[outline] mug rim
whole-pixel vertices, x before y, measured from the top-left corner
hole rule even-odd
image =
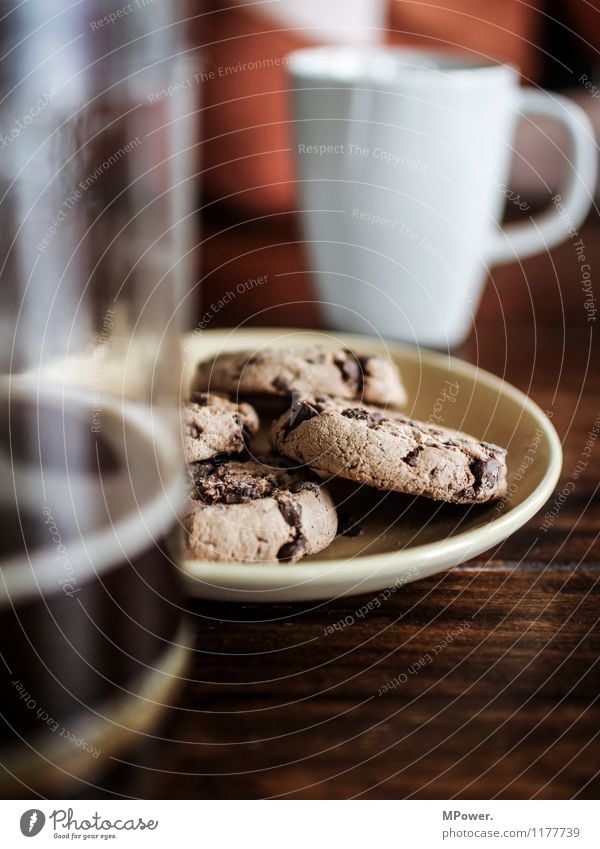
[[[517,83],[519,74],[516,66],[492,59],[476,57],[467,52],[438,50],[426,48],[380,45],[321,45],[296,49],[286,55],[289,76],[302,80],[329,81],[333,84],[354,84],[358,83],[393,86],[408,82],[412,85],[480,85],[484,83]],[[382,73],[380,69],[367,67],[366,63],[376,58],[388,62],[388,73]],[[396,64],[391,75],[389,71],[389,62],[405,58],[408,62]],[[435,62],[436,66],[418,65],[416,60]],[[415,59],[415,65],[409,65],[411,57]]]

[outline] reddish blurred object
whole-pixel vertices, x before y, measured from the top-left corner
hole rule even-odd
[[[202,153],[207,199],[228,199],[229,203],[244,212],[257,211],[263,215],[290,209],[294,207],[293,161],[291,156],[284,57],[292,50],[310,44],[307,40],[256,11],[256,7],[231,6],[202,17],[203,36],[207,45],[203,81],[204,109],[203,113],[204,141]]]
[[[539,72],[543,57],[541,31],[542,20],[539,0],[531,0],[527,5],[519,0],[488,0],[484,3],[479,0],[440,0],[434,5],[408,0],[389,0],[389,40],[393,43],[426,46],[432,49],[464,50],[484,59],[491,59],[511,64],[520,70],[524,81],[532,81]]]

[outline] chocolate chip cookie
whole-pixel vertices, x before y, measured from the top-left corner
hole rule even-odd
[[[237,404],[218,394],[197,392],[192,394],[191,400],[182,406],[182,431],[185,456],[188,463],[207,460],[217,454],[235,454],[243,451],[250,437],[258,431],[259,421],[255,410],[247,403]]]
[[[295,392],[305,397],[320,394],[384,405],[399,406],[407,400],[397,367],[388,357],[376,355],[359,356],[347,349],[315,345],[307,348],[268,348],[257,352],[245,351],[222,354],[211,360],[199,363],[193,382],[194,389],[226,392],[244,396],[271,396],[290,399]]]
[[[340,400],[316,402],[310,399],[297,401],[292,408],[274,423],[271,436],[273,446],[284,455],[319,472],[339,476],[384,490],[391,490],[438,500],[463,504],[482,503],[501,497],[506,489],[506,450],[497,446],[480,441],[464,433],[411,420],[396,412],[383,411],[367,406],[349,406]]]
[[[283,459],[268,456],[260,460],[194,463],[189,466],[191,480],[190,491],[183,522],[186,532],[185,557],[220,562],[295,562],[305,555],[320,551],[334,539],[337,531],[337,517],[334,503],[327,489],[308,473],[288,470]]]

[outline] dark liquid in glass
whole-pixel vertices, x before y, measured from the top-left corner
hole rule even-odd
[[[179,574],[166,551],[164,536],[176,519],[178,492],[177,468],[165,459],[144,418],[149,414],[141,406],[108,404],[98,413],[83,394],[64,398],[45,392],[39,400],[30,392],[21,390],[4,399],[0,419],[2,489],[0,546],[2,567],[0,586],[0,668],[2,695],[0,730],[0,791],[21,797],[33,790],[54,796],[69,792],[78,779],[91,781],[109,757],[150,724],[161,702],[168,699],[185,653],[180,632],[181,616]]]

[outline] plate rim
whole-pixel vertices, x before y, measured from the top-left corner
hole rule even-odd
[[[489,371],[450,354],[416,346],[403,342],[332,330],[330,334],[352,346],[369,343],[400,352],[413,360],[433,362],[477,382],[482,381],[500,394],[509,397],[530,413],[548,441],[549,453],[548,465],[539,484],[518,506],[488,523],[459,533],[445,540],[419,544],[406,549],[370,554],[352,559],[338,558],[321,562],[284,564],[220,563],[184,558],[179,561],[193,596],[217,598],[220,589],[232,601],[231,593],[243,594],[288,592],[321,578],[329,577],[343,566],[343,583],[352,585],[350,592],[360,594],[360,579],[367,579],[394,571],[399,579],[411,560],[432,567],[432,573],[446,567],[438,561],[448,562],[447,568],[457,565],[498,544],[523,525],[538,512],[548,499],[559,479],[563,463],[562,444],[554,426],[540,406],[521,390]],[[203,329],[202,336],[227,339],[237,330],[252,336],[263,336],[296,333],[326,336],[328,332],[307,328],[281,327]],[[193,332],[184,335],[184,340],[191,340]],[[200,592],[203,585],[209,587],[206,593]],[[424,575],[419,574],[410,580],[417,580]],[[314,591],[318,595],[318,586],[315,582]]]

